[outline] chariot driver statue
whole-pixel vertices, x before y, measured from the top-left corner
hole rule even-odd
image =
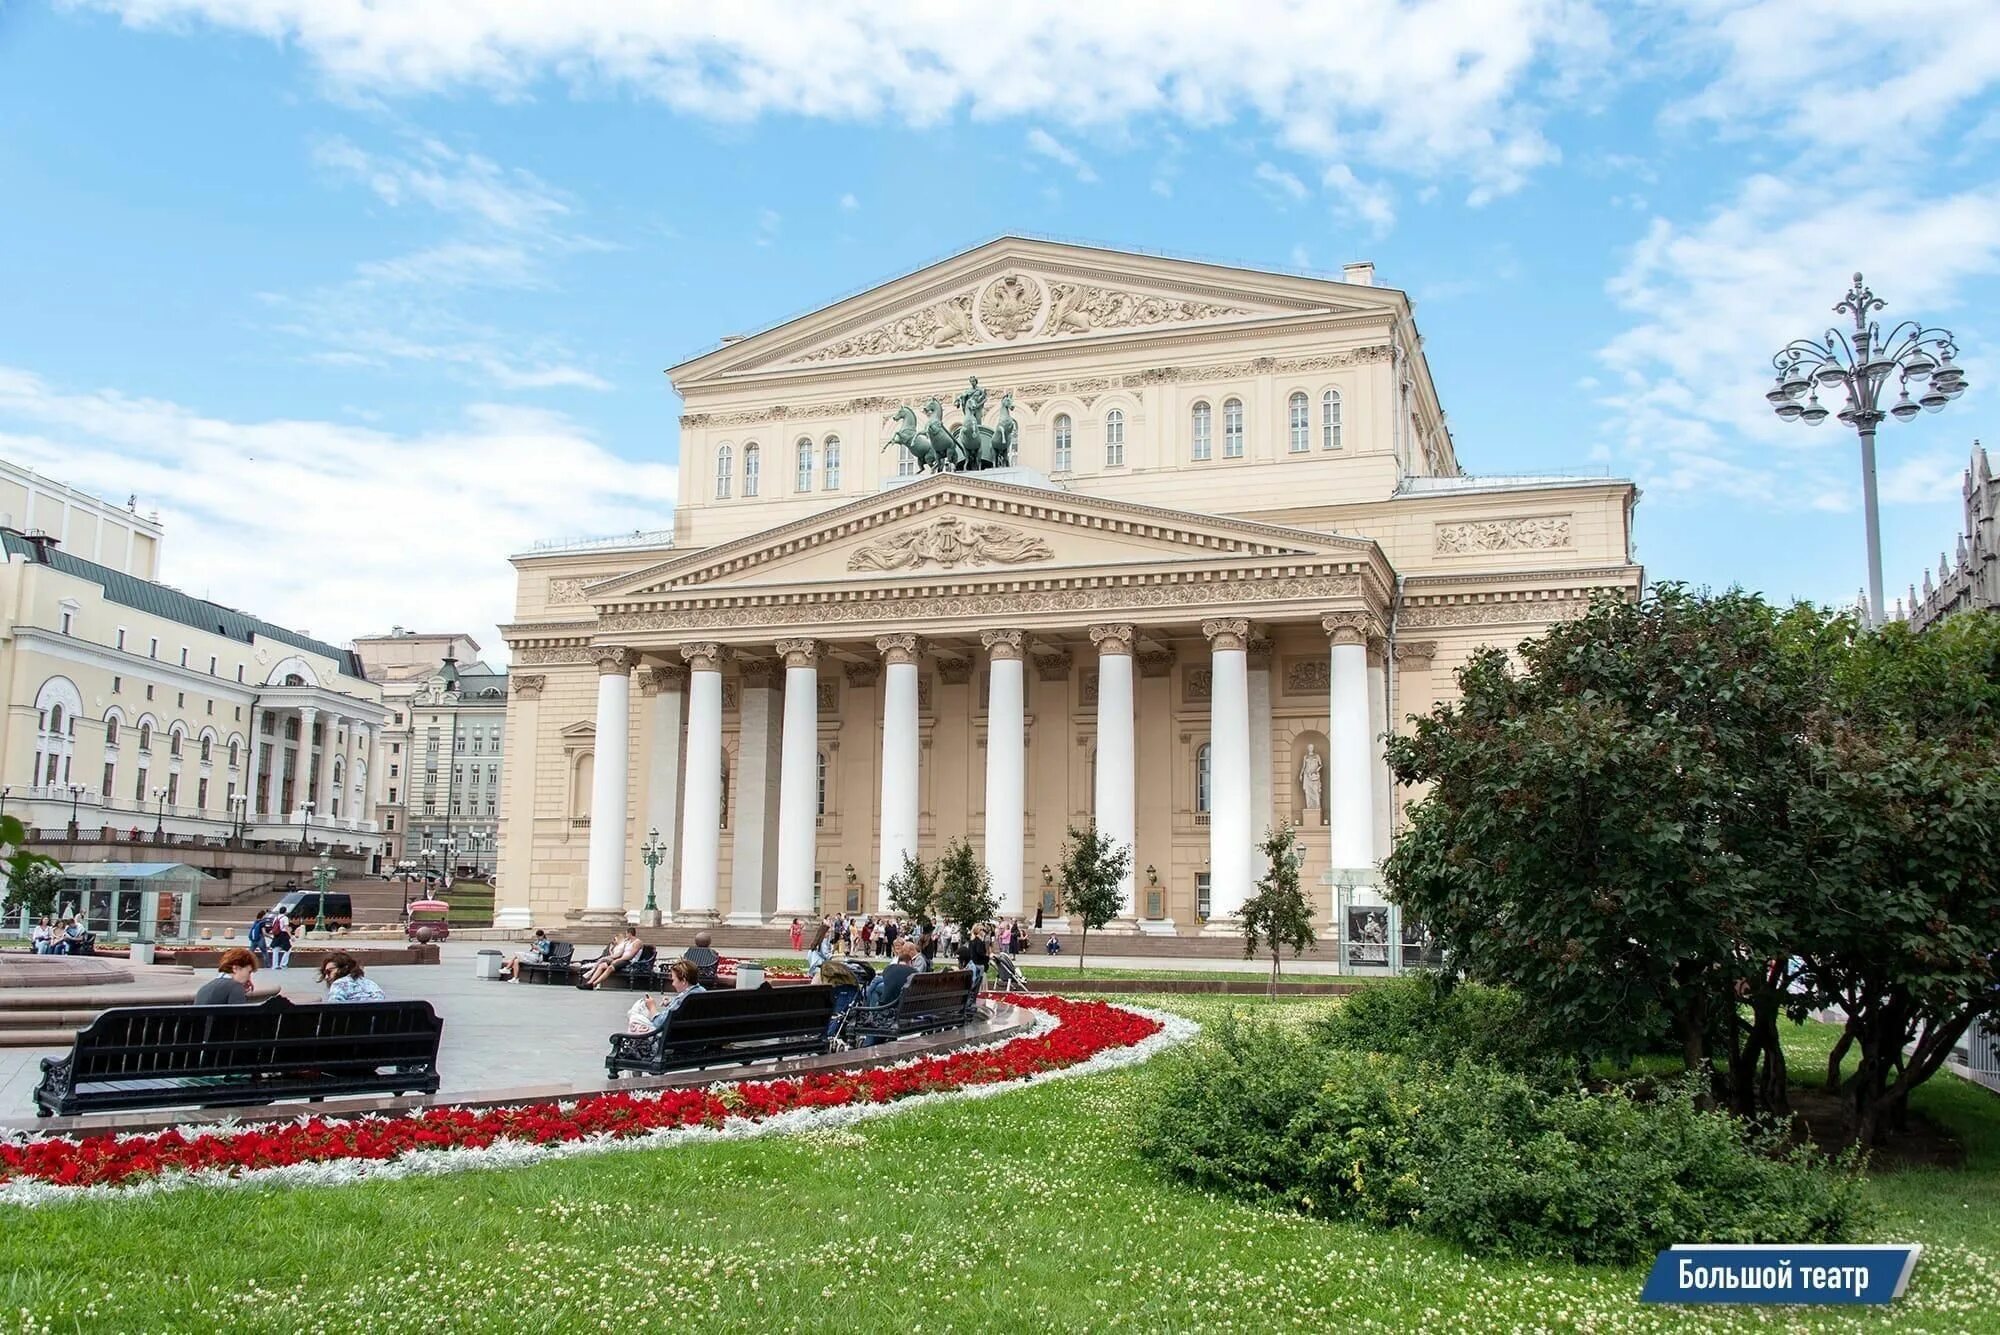
[[[1019,425],[1013,415],[1013,393],[1001,396],[998,421],[991,427],[982,421],[990,393],[972,376],[966,389],[955,396],[952,403],[962,412],[962,420],[955,428],[945,423],[942,398],[933,395],[923,406],[928,420],[920,426],[915,410],[905,404],[889,418],[898,428],[882,446],[908,452],[921,472],[974,471],[1006,467],[1013,463],[1018,443]]]
[[[969,378],[969,387],[955,397],[954,402],[964,415],[965,424],[975,429],[983,426],[982,418],[988,395],[986,390],[980,386],[976,375]]]

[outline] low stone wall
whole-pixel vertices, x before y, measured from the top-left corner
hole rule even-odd
[[[290,955],[290,969],[316,970],[325,957],[338,951],[352,955],[365,969],[393,965],[440,964],[440,948],[434,944],[385,945],[336,942],[317,942],[297,945]],[[226,945],[161,947],[156,954],[156,962],[211,970],[216,968],[223,950],[230,948]]]

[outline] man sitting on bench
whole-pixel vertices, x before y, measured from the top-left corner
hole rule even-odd
[[[658,998],[648,996],[644,1002],[647,1014],[651,1016],[652,1027],[656,1030],[665,1027],[670,1016],[688,996],[704,992],[696,967],[687,958],[672,961],[668,968],[669,994]]]
[[[617,966],[628,962],[637,956],[642,948],[636,927],[628,926],[623,936],[610,945],[598,960],[592,962],[583,980],[576,985],[582,989],[594,989],[608,977]]]
[[[711,934],[705,930],[695,936],[693,945],[680,957],[695,967],[701,981],[706,984],[715,983],[717,976],[717,970],[720,960],[719,954],[711,948]]]

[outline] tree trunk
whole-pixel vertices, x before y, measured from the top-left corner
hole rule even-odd
[[[1276,989],[1279,981],[1280,965],[1280,951],[1274,947],[1272,958],[1272,968],[1267,995],[1274,1000],[1277,995]]]
[[[1830,1054],[1826,1070],[1825,1089],[1829,1092],[1838,1092],[1841,1087],[1841,1067],[1855,1041],[1856,1025],[1854,1018],[1850,1015],[1847,1020],[1842,1033]]]
[[[1080,974],[1084,966],[1084,959],[1087,952],[1088,933],[1089,929],[1087,921],[1083,924],[1077,960],[1077,969]]]

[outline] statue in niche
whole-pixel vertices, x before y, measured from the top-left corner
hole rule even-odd
[[[1299,781],[1304,795],[1304,811],[1318,814],[1322,809],[1322,788],[1323,762],[1312,743],[1308,743],[1299,771]]]

